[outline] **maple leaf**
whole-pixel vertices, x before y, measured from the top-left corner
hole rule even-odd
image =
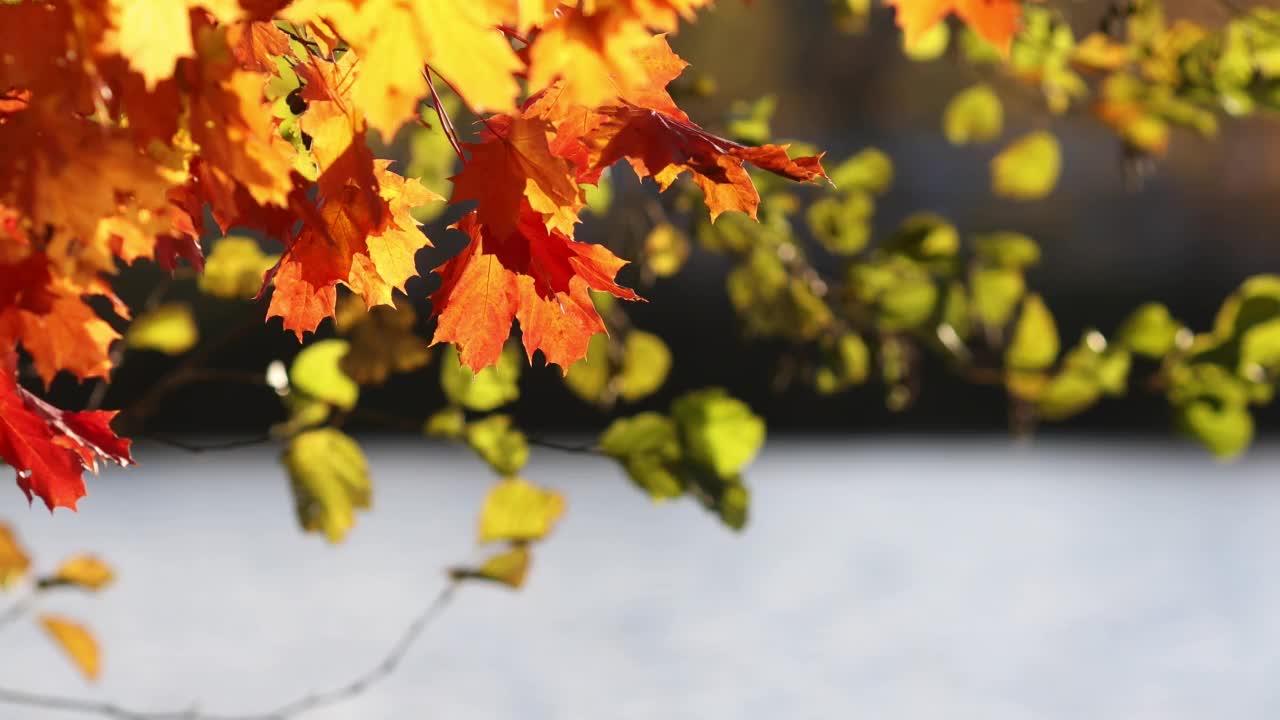
[[[504,237],[515,231],[524,201],[544,217],[548,228],[570,234],[585,200],[585,194],[575,181],[569,166],[564,159],[553,156],[549,143],[550,124],[540,119],[516,117],[506,121],[505,117],[490,122],[494,130],[483,143],[467,143],[462,146],[470,152],[470,158],[460,173],[452,178],[454,190],[450,203],[477,200],[477,220],[497,236]],[[495,123],[500,120],[503,128]]]
[[[431,297],[438,325],[432,343],[451,342],[457,345],[461,362],[476,372],[497,362],[514,320],[518,319],[527,356],[531,358],[540,349],[548,362],[565,368],[585,356],[591,335],[606,331],[587,290],[594,289],[628,300],[639,299],[635,293],[614,283],[615,274],[627,263],[602,246],[575,242],[564,234],[546,229],[539,215],[526,205],[516,233],[498,241],[478,220],[474,210],[453,226],[467,234],[472,240],[462,252],[437,269],[443,284]]]
[[[353,92],[354,101],[366,112],[370,125],[388,139],[407,121],[415,116],[418,101],[428,90],[423,73],[424,65],[430,65],[453,84],[471,107],[497,111],[512,111],[519,88],[513,74],[524,66],[498,28],[505,16],[501,3],[451,0],[302,0],[287,8],[285,18],[302,23],[324,20],[350,45],[360,59],[360,70]]]
[[[16,382],[16,353],[8,352],[0,361],[0,457],[15,469],[19,486],[30,500],[38,495],[50,510],[60,506],[75,509],[78,499],[86,494],[82,471],[98,471],[100,462],[112,462],[123,466],[132,463],[128,439],[119,438],[110,427],[110,421],[117,413],[110,411],[65,412],[46,403],[27,392]]]
[[[417,273],[414,257],[417,251],[431,244],[410,213],[413,208],[441,198],[415,180],[403,178],[388,169],[390,161],[378,161],[375,169],[383,211],[376,221],[368,205],[360,200],[364,191],[354,183],[344,185],[338,192],[322,198],[317,221],[304,227],[291,243],[269,278],[275,287],[268,309],[268,317],[281,316],[285,327],[301,337],[336,311],[336,284],[342,283],[361,295],[368,307],[393,304],[393,290],[404,290],[404,283]]]
[[[784,145],[745,146],[711,134],[693,124],[657,111],[628,104],[602,109],[609,121],[598,131],[599,137],[608,139],[595,163],[596,168],[607,167],[625,156],[640,177],[652,177],[664,191],[684,172],[690,172],[695,183],[702,189],[713,220],[724,211],[737,210],[755,218],[760,199],[742,163],[749,162],[760,168],[789,179],[799,181],[814,181],[827,176],[820,163],[821,156],[790,158]]]
[[[908,45],[913,45],[929,30],[949,14],[954,13],[982,37],[1007,54],[1017,30],[1021,14],[1021,0],[886,0],[887,4],[895,8],[897,24],[902,28]]]

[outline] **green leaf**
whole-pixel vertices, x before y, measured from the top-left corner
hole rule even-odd
[[[833,168],[829,176],[832,184],[843,191],[861,190],[876,195],[885,193],[892,184],[894,177],[894,167],[891,159],[883,152],[875,148],[866,148]]]
[[[171,355],[177,355],[187,352],[198,342],[199,334],[193,311],[187,303],[166,303],[140,315],[131,323],[126,334],[126,346],[135,350],[152,350]]]
[[[1002,133],[1004,116],[1002,104],[999,97],[989,85],[981,83],[964,90],[953,97],[944,110],[943,121],[944,134],[950,143],[960,145],[992,141]]]
[[[1249,391],[1246,383],[1222,366],[1210,363],[1196,363],[1175,368],[1170,377],[1169,401],[1174,406],[1178,428],[1198,440],[1217,456],[1224,459],[1235,457],[1248,447],[1253,437],[1253,420],[1248,410]]]
[[[289,374],[292,389],[309,398],[320,401],[342,410],[351,410],[357,403],[359,396],[359,386],[341,370],[341,361],[351,347],[347,341],[338,339],[328,339],[310,343],[294,359]]]
[[[615,419],[600,437],[599,446],[602,452],[620,461],[632,482],[656,500],[678,497],[684,493],[684,485],[673,470],[678,466],[682,453],[674,422],[662,414],[646,411],[632,417]]]
[[[734,478],[759,452],[765,437],[765,425],[763,420],[754,414],[746,404],[729,396],[723,389],[713,388],[689,393],[677,399],[672,405],[672,413],[686,458],[706,468],[722,479]]]
[[[870,352],[863,338],[855,333],[846,333],[839,337],[830,351],[826,353],[826,362],[818,369],[815,379],[816,388],[820,394],[832,394],[866,381],[870,371]]]
[[[904,254],[918,261],[946,260],[954,257],[960,249],[960,238],[955,226],[938,214],[930,212],[918,212],[908,217],[895,232],[886,247],[889,251]]]
[[[1075,369],[1062,372],[1051,379],[1040,394],[1037,401],[1038,414],[1046,420],[1055,421],[1063,420],[1082,412],[1095,404],[1102,396],[1102,389],[1095,374],[1084,370]]]
[[[729,527],[735,530],[741,530],[745,527],[748,517],[750,498],[749,490],[743,485],[739,483],[731,483],[724,487],[721,493],[716,499],[715,508],[722,522]]]
[[[728,137],[741,142],[753,145],[760,145],[770,142],[772,135],[770,121],[778,104],[775,96],[767,95],[752,102],[736,101],[731,105],[727,125]]]
[[[660,337],[644,331],[632,330],[624,339],[622,368],[617,378],[618,394],[627,402],[634,402],[655,393],[665,382],[671,366],[671,354],[666,344]]]
[[[447,345],[443,354],[440,380],[442,389],[450,402],[478,412],[488,412],[516,400],[519,396],[518,384],[522,363],[519,351],[510,345],[504,348],[498,362],[493,366],[486,368],[475,374],[459,362],[455,346]]]
[[[1052,192],[1060,177],[1062,160],[1060,147],[1057,138],[1047,131],[1034,131],[1013,142],[991,161],[992,191],[999,196],[1020,200],[1033,200],[1043,198]]]
[[[853,190],[840,197],[824,197],[811,204],[807,212],[807,221],[816,239],[829,251],[838,255],[853,255],[864,249],[871,235],[870,219],[874,210],[874,202],[869,194],[860,190]]]
[[[972,295],[972,308],[976,318],[985,326],[1001,328],[1008,323],[1025,292],[1025,280],[1021,271],[1002,268],[978,267],[970,275],[970,283]]]
[[[1182,325],[1174,319],[1167,308],[1162,304],[1153,302],[1144,304],[1131,313],[1121,326],[1117,334],[1118,340],[1123,346],[1140,355],[1153,358],[1162,358],[1174,349],[1176,337]]]
[[[612,204],[613,194],[612,169],[605,169],[596,184],[582,186],[585,193],[586,207],[593,214],[599,217],[606,215]]]
[[[975,254],[986,264],[993,267],[1017,270],[1022,270],[1039,262],[1040,258],[1040,249],[1036,242],[1024,234],[1013,232],[994,232],[974,237]]]
[[[1019,371],[1042,370],[1052,365],[1056,359],[1060,349],[1060,342],[1056,324],[1052,315],[1038,294],[1030,294],[1024,300],[1021,314],[1016,325],[1012,339],[1005,353],[1005,363],[1008,368]]]
[[[1248,373],[1251,366],[1268,370],[1273,370],[1280,365],[1280,318],[1257,323],[1245,331],[1241,337],[1240,350],[1240,371]]]
[[[366,459],[360,447],[352,438],[333,428],[322,428],[299,433],[291,441],[283,457],[283,462],[288,472],[294,496],[297,515],[300,524],[307,532],[322,532],[332,544],[342,541],[355,522],[355,510],[370,507],[371,486]]]
[[[465,434],[468,445],[501,476],[512,476],[519,472],[528,461],[529,449],[525,435],[519,429],[512,427],[512,419],[506,415],[499,414],[469,423],[466,427]]]

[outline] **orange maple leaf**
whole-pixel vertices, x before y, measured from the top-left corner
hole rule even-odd
[[[85,495],[83,470],[97,471],[102,460],[124,466],[133,462],[129,452],[130,440],[117,437],[109,423],[116,413],[107,411],[65,412],[40,400],[18,385],[16,379],[16,354],[11,351],[0,358],[0,457],[16,470],[17,483],[30,500],[38,495],[50,510],[60,506],[75,509],[78,499]]]
[[[954,13],[986,40],[1007,54],[1018,28],[1021,15],[1021,0],[885,0],[887,4],[895,8],[897,24],[902,28],[907,44],[914,44],[929,30],[949,14]]]
[[[413,208],[442,198],[424,187],[416,180],[403,178],[388,169],[390,161],[378,161],[375,168],[382,212],[376,213],[363,199],[365,189],[352,182],[321,198],[318,213],[289,244],[288,248],[268,278],[275,286],[267,313],[268,317],[282,316],[285,329],[294,331],[300,339],[336,310],[336,284],[343,283],[361,295],[368,306],[393,305],[392,294],[395,289],[403,290],[405,282],[417,272],[414,258],[416,251],[431,244],[410,213]]]
[[[592,334],[606,331],[587,290],[594,289],[628,300],[639,299],[633,291],[618,286],[613,278],[625,263],[606,248],[573,241],[564,234],[546,229],[540,217],[526,205],[517,232],[499,241],[478,220],[473,210],[454,226],[471,237],[471,242],[461,253],[437,269],[443,284],[431,297],[438,325],[432,343],[451,342],[457,345],[461,362],[476,371],[496,363],[510,332],[513,319],[519,321],[524,347],[531,361],[535,352],[541,349],[548,363],[559,365],[564,370],[585,355]]]

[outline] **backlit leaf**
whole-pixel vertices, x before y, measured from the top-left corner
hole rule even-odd
[[[991,161],[992,191],[997,195],[1019,200],[1033,200],[1043,198],[1052,192],[1058,181],[1061,172],[1062,158],[1060,146],[1056,137],[1047,131],[1034,131],[1013,142]]]
[[[1125,320],[1117,334],[1119,342],[1134,352],[1152,358],[1160,358],[1170,352],[1174,347],[1176,337],[1182,325],[1175,320],[1164,305],[1157,303],[1148,303],[1139,307]]]
[[[523,586],[531,560],[531,553],[525,544],[518,544],[512,548],[489,556],[478,567],[455,567],[450,570],[450,576],[456,580],[481,580],[495,582],[517,590]]]
[[[465,435],[468,445],[498,474],[505,477],[517,474],[524,466],[528,459],[529,449],[524,433],[513,426],[511,417],[506,415],[491,415],[486,418],[468,423],[465,430]]]
[[[198,279],[198,287],[204,293],[227,300],[248,300],[253,298],[262,286],[264,274],[279,261],[279,256],[265,254],[255,240],[247,237],[227,236],[214,242],[211,251],[205,260],[204,269]]]
[[[1026,297],[1010,343],[1005,354],[1005,362],[1009,368],[1017,370],[1042,370],[1053,364],[1057,357],[1060,347],[1059,336],[1054,318],[1039,295],[1031,294]]]
[[[954,145],[987,142],[996,139],[1003,130],[1003,106],[998,96],[992,88],[985,84],[979,84],[962,91],[952,98],[944,110],[943,121],[944,136]]]
[[[342,410],[349,410],[355,407],[359,397],[359,386],[341,370],[341,362],[351,349],[350,342],[338,339],[316,341],[305,347],[294,359],[289,374],[293,389],[311,399],[324,402]]]
[[[520,478],[507,478],[495,484],[486,496],[481,513],[478,534],[479,542],[506,541],[532,541],[541,539],[551,531],[564,511],[564,500],[559,493],[541,488]]]
[[[0,523],[0,590],[13,586],[25,576],[30,567],[30,559],[25,550],[19,543],[12,529],[7,525]]]
[[[354,525],[356,511],[370,508],[371,484],[365,455],[356,441],[340,431],[332,428],[320,428],[299,433],[291,441],[282,459],[289,475],[299,523],[306,532],[322,532],[331,543],[340,543]]]
[[[101,590],[114,582],[115,576],[111,566],[97,556],[86,554],[79,554],[68,558],[62,562],[52,576],[41,580],[41,585],[70,585],[93,591]]]
[[[660,337],[643,331],[633,330],[627,334],[623,344],[623,360],[621,370],[617,378],[618,394],[625,400],[633,402],[648,396],[657,391],[665,382],[671,367],[671,354],[666,344]]]
[[[441,359],[441,387],[450,401],[471,410],[482,412],[490,411],[516,400],[520,396],[518,383],[523,363],[516,348],[509,346],[503,350],[497,363],[476,373],[458,361],[457,351],[451,346],[446,346]]]
[[[184,303],[167,303],[136,317],[130,326],[125,338],[128,347],[135,350],[152,350],[171,355],[179,355],[189,350],[198,342],[199,334],[194,314],[190,306]]]
[[[714,388],[685,394],[672,403],[672,414],[687,457],[723,478],[734,477],[755,458],[765,439],[765,424],[745,403],[729,396],[723,389]]]

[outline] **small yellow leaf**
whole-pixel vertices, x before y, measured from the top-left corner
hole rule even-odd
[[[470,579],[485,580],[502,584],[515,589],[522,587],[530,564],[531,555],[526,545],[520,544],[508,550],[490,556],[478,567],[459,567],[450,569],[450,576],[456,580]]]
[[[650,231],[645,240],[645,265],[656,277],[665,278],[674,275],[683,267],[690,253],[690,243],[686,234],[670,223],[662,223],[657,225]]]
[[[128,348],[136,350],[152,350],[171,355],[181,354],[189,350],[198,342],[199,334],[194,315],[189,305],[182,303],[168,303],[140,315],[131,324],[126,335],[126,341]]]
[[[1059,142],[1054,135],[1046,131],[1036,131],[1026,135],[1009,145],[991,161],[992,189],[996,195],[1021,200],[1033,200],[1045,197],[1054,189],[1060,176],[1062,160]]]
[[[1030,294],[1024,300],[1021,314],[1017,322],[1012,339],[1005,353],[1006,364],[1010,369],[1024,371],[1042,370],[1053,364],[1057,357],[1060,349],[1060,339],[1053,316],[1038,294]]]
[[[97,591],[103,589],[114,581],[114,572],[109,565],[97,557],[89,554],[78,554],[64,560],[50,580],[57,584],[77,586],[88,590]]]
[[[630,403],[639,400],[657,391],[666,380],[671,366],[671,354],[666,344],[660,337],[644,331],[634,330],[627,334],[624,344],[624,356],[621,371],[617,378],[618,394]]]
[[[505,346],[497,363],[476,373],[460,363],[456,349],[452,344],[445,347],[441,363],[441,387],[449,401],[478,412],[488,412],[519,398],[519,379],[523,362],[520,351],[512,345]]]
[[[414,333],[416,315],[411,305],[366,307],[359,295],[345,295],[338,303],[335,318],[335,329],[350,341],[350,348],[340,361],[341,370],[357,383],[363,385],[384,383],[393,373],[410,372],[424,366],[430,361],[432,352],[426,340]]]
[[[348,341],[337,339],[326,339],[307,345],[295,358],[290,369],[289,376],[293,388],[310,399],[318,400],[344,410],[355,408],[359,395],[359,386],[341,370],[341,362],[351,349]]]
[[[989,85],[982,83],[962,91],[952,98],[944,110],[943,123],[944,133],[949,142],[955,145],[992,141],[1002,133],[1004,117],[1003,107],[999,97]]]
[[[366,458],[354,439],[333,428],[323,428],[303,432],[294,437],[282,459],[289,475],[300,525],[308,532],[322,531],[331,543],[341,542],[354,523],[356,509],[368,509],[371,499],[371,485]]]
[[[19,544],[13,531],[6,524],[0,524],[0,589],[11,586],[21,580],[26,574],[30,566],[30,559],[23,547]]]
[[[510,416],[498,414],[468,424],[465,433],[468,445],[501,476],[511,476],[520,471],[528,460],[529,448],[525,435],[517,428],[513,427]]]
[[[262,287],[264,273],[279,260],[279,256],[264,254],[256,241],[247,237],[229,236],[214,242],[212,249],[206,259],[204,270],[199,277],[198,286],[202,292],[215,297],[231,300],[251,300]]]
[[[908,42],[904,33],[902,43],[903,52],[909,59],[920,62],[934,60],[944,54],[950,42],[950,30],[947,24],[939,21],[912,42]]]
[[[520,478],[511,478],[500,481],[492,488],[486,497],[482,510],[478,534],[480,543],[498,540],[521,541],[539,540],[550,532],[564,511],[564,499],[559,493],[541,488]]]
[[[88,629],[76,622],[55,615],[43,614],[39,619],[41,624],[46,631],[73,662],[87,680],[92,681],[97,679],[100,673],[100,653],[97,641]]]

